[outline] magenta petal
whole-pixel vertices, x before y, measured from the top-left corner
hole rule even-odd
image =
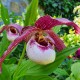
[[[53,22],[53,18],[48,15],[41,17],[36,21],[35,26],[43,30],[49,29],[53,27],[53,25],[54,27],[56,23],[55,22],[54,20]]]
[[[49,34],[49,36],[53,39],[55,43],[54,44],[58,51],[60,51],[64,49],[65,47],[64,43],[63,42],[58,36],[59,35],[55,34],[52,30],[45,30],[45,32]]]
[[[23,28],[21,33],[24,34],[25,34],[27,30],[34,29],[38,29],[33,26],[28,26]],[[26,38],[25,36],[24,41],[28,42],[28,41],[31,37],[31,36],[35,34],[37,30],[35,30],[31,32],[30,33]]]
[[[78,25],[77,25],[73,22],[65,18],[56,18],[57,22],[56,21],[56,26],[59,25],[63,25],[63,24],[68,26],[72,26],[74,28],[75,32],[75,33],[80,34],[80,29]]]
[[[59,25],[63,25],[72,26],[74,27],[75,33],[76,33],[80,34],[80,28],[73,22],[65,18],[58,18],[54,19],[48,15],[41,17],[36,21],[35,25],[36,27],[41,29],[44,30],[50,29],[55,26]]]

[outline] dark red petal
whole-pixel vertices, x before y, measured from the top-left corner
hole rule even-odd
[[[74,27],[75,33],[80,34],[80,27],[73,22],[65,18],[56,18],[57,22],[58,23],[60,23],[55,25],[58,26],[56,25],[61,25],[65,24],[65,25]]]
[[[25,34],[26,31],[34,28],[36,29],[38,29],[33,26],[28,26],[23,28],[21,33],[24,34]],[[31,37],[33,35],[38,31],[36,30],[32,32],[28,35],[28,36],[24,38],[24,41],[28,42],[28,41]]]
[[[36,21],[35,26],[43,30],[51,29],[53,27],[59,25],[64,25],[64,24],[68,26],[73,26],[75,30],[76,33],[80,34],[80,28],[73,22],[65,18],[58,18],[54,19],[48,15],[41,17]]]
[[[21,33],[21,34],[25,33],[25,31],[34,27],[35,26],[25,26],[27,27],[23,27]]]
[[[53,27],[54,26],[56,25],[53,25],[57,23],[53,22],[53,19],[48,15],[45,16],[41,17],[36,21],[35,26],[43,30],[49,29]]]
[[[55,46],[59,52],[60,51],[62,50],[66,47],[65,46],[63,42],[58,36],[59,35],[55,34],[52,30],[45,30],[46,33],[48,33],[50,37],[54,40],[55,44]]]

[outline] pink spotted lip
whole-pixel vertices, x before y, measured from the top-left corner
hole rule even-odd
[[[35,39],[33,38],[35,37],[32,37],[27,44],[27,48],[26,49],[28,58],[35,62],[39,64],[43,64],[44,65],[54,62],[56,56],[56,52],[55,51],[49,43],[48,44],[47,46],[39,45],[41,44],[37,43]]]

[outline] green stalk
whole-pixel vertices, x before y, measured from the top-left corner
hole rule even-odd
[[[17,72],[17,70],[21,63],[24,57],[26,48],[26,44],[25,42],[24,47],[22,53],[22,54],[19,61],[16,69],[13,76],[13,80],[18,80],[14,78],[16,77],[15,76]]]

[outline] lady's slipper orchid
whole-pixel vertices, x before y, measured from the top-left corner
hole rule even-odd
[[[8,40],[13,41],[17,38],[20,37],[18,36],[22,34],[21,33],[22,27],[16,24],[10,24],[9,26],[8,24],[7,35]]]
[[[64,43],[63,42],[58,36],[58,35],[54,33],[51,29],[53,27],[58,25],[62,25],[64,24],[69,26],[73,26],[75,30],[75,33],[79,33],[80,35],[80,28],[73,22],[68,20],[68,19],[62,18],[54,19],[49,16],[49,15],[45,15],[47,16],[44,16],[40,18],[36,21],[34,26],[31,26],[27,28],[26,27],[21,30],[21,35],[17,36],[15,40],[11,43],[7,50],[5,51],[3,55],[0,59],[0,70],[1,68],[2,63],[6,57],[19,43],[24,40],[25,42],[26,40],[27,46],[27,55],[29,58],[30,59],[33,61],[38,63],[41,64],[45,65],[51,63],[55,60],[56,52],[56,50],[59,51],[63,50],[65,47]],[[16,35],[19,30],[19,28],[17,32],[15,31],[17,30],[11,31],[11,28],[10,30],[9,28],[10,32],[16,33]],[[3,28],[0,32],[2,32],[4,30]]]
[[[7,32],[7,37],[9,41],[13,41],[18,37],[22,34],[21,33],[22,27],[16,24],[11,24],[7,26],[4,26],[2,30],[3,32],[4,28]]]

